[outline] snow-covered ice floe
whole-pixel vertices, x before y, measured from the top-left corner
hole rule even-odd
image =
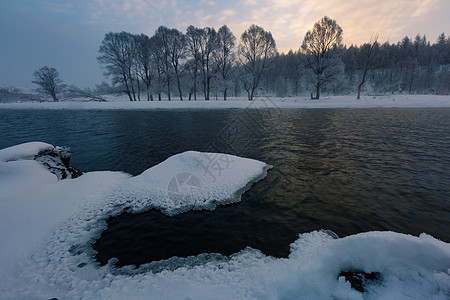
[[[91,172],[74,179],[60,180],[34,159],[36,153],[54,146],[43,143],[30,143],[0,150],[0,299],[140,299],[406,299],[448,299],[450,292],[450,245],[423,233],[418,237],[392,232],[371,232],[338,238],[323,230],[301,234],[293,244],[288,258],[276,258],[264,255],[257,250],[248,248],[227,258],[205,259],[205,263],[193,264],[155,272],[143,266],[137,270],[127,267],[116,269],[112,263],[100,267],[93,259],[94,255],[91,245],[105,227],[105,219],[126,209],[134,211],[156,208],[172,215],[191,209],[213,209],[216,205],[239,201],[241,195],[253,183],[265,177],[270,166],[262,162],[224,154],[203,153],[190,151],[176,155],[135,177],[121,172]],[[377,273],[377,278],[364,281],[364,293],[353,289],[343,272],[363,273]]]
[[[137,212],[151,208],[156,208],[169,215],[174,215],[181,212],[193,209],[213,209],[219,204],[226,204],[240,201],[240,197],[254,182],[266,177],[267,171],[271,166],[259,161],[239,157],[227,154],[188,151],[173,156],[161,163],[147,170],[140,175],[129,179],[117,188],[111,196],[119,201],[127,201],[132,212]]]

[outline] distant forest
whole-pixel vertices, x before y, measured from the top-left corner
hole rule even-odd
[[[299,44],[299,50],[279,53],[271,33],[256,25],[251,26],[237,39],[226,25],[216,30],[210,27],[200,28],[189,26],[184,34],[179,30],[160,26],[152,37],[142,34],[132,34],[127,32],[107,33],[100,46],[98,60],[111,84],[105,82],[95,88],[99,92],[125,93],[130,101],[173,99],[188,100],[207,99],[223,99],[246,96],[250,101],[255,96],[270,96],[283,97],[306,96],[318,99],[321,93],[341,95],[357,94],[358,89],[369,95],[392,93],[427,94],[448,95],[450,91],[450,40],[443,32],[435,42],[429,42],[425,36],[405,37],[396,44],[378,42],[376,35],[368,38],[367,44],[346,46],[342,42],[343,29],[334,20],[324,17],[316,23]]]

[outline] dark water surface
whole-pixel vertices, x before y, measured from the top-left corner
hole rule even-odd
[[[148,111],[0,110],[0,148],[30,141],[42,141],[57,145],[70,145],[72,152],[72,165],[84,171],[105,170],[120,170],[136,175],[176,153],[188,150],[223,152],[264,161],[274,166],[266,178],[244,194],[240,203],[221,207],[212,212],[190,212],[173,217],[167,217],[154,210],[136,215],[126,214],[108,220],[108,228],[94,246],[99,252],[96,258],[103,263],[114,256],[119,258],[117,265],[140,264],[173,256],[186,256],[206,252],[234,253],[249,246],[259,249],[266,254],[285,257],[289,251],[289,245],[302,233],[320,229],[329,229],[342,236],[373,230],[389,230],[417,235],[424,232],[450,243],[450,108],[438,109],[313,109],[265,110],[194,110]]]

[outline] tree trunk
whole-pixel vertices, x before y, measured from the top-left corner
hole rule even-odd
[[[141,101],[140,96],[141,92],[139,80],[139,77],[137,77],[137,87],[138,101]]]
[[[168,101],[171,101],[170,88],[170,80],[168,76],[167,81],[167,87]]]
[[[133,101],[131,93],[128,89],[128,87],[126,92],[131,102]]]
[[[224,91],[224,99],[226,102],[227,98],[227,88],[225,88]]]
[[[210,79],[211,79],[208,75],[207,77],[207,82],[206,86],[207,92],[207,99],[205,100],[210,100]]]
[[[194,96],[194,100],[197,100],[196,93],[197,95],[197,84],[196,75],[194,78],[194,85],[193,90]]]
[[[414,61],[412,70],[411,74],[411,78],[409,86],[409,94],[411,94],[413,81],[414,79],[415,67],[415,63]]]
[[[357,96],[357,100],[361,99],[360,98],[360,94],[362,85],[363,85],[364,81],[363,81],[358,85]]]
[[[180,100],[183,101],[182,93],[181,89],[181,85],[179,76],[178,72],[176,72],[177,82],[179,94]]]
[[[365,67],[363,72],[363,76],[361,81],[359,85],[358,84],[357,96],[357,100],[361,99],[360,98],[360,95],[361,89],[364,83],[365,83],[365,79],[367,74],[368,67],[370,60],[371,53],[370,48],[368,54],[366,61]]]
[[[315,98],[317,101],[320,97],[320,84],[318,83],[316,87],[316,94]]]
[[[251,101],[253,101],[254,95],[254,91],[257,89],[253,87],[251,89],[251,93],[249,99]]]
[[[133,82],[130,78],[130,83],[132,95],[133,97],[133,101],[136,101],[136,95]]]
[[[123,78],[126,89],[126,92],[129,97],[130,101],[133,101],[129,88],[128,84],[128,80],[126,79],[126,75],[127,74],[123,73]]]
[[[147,100],[148,101],[150,101],[150,87],[148,81],[146,83]]]
[[[51,95],[53,99],[54,102],[60,102],[58,100],[55,92],[52,92]]]
[[[207,79],[206,75],[204,75],[203,80],[203,91],[205,100],[209,100],[207,93]]]
[[[131,70],[128,71],[131,90],[133,97],[134,101],[136,101],[136,94],[135,92],[133,80],[131,74]]]

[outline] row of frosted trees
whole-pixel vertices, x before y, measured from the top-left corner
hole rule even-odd
[[[364,72],[367,66],[367,73],[362,90],[367,94],[405,93],[414,94],[433,94],[448,95],[450,91],[450,39],[441,34],[433,44],[424,36],[418,35],[414,38],[406,37],[394,44],[388,42],[380,43],[376,41],[368,42],[359,46],[343,46],[339,49],[339,53],[335,68],[324,71],[333,76],[321,88],[323,92],[334,95],[339,94],[344,95],[353,94],[357,95],[358,87],[361,83],[364,76]],[[276,57],[277,62],[269,72],[263,75],[263,82],[268,84],[262,86],[265,92],[271,95],[282,97],[308,95],[315,87],[310,77],[310,71],[306,68],[304,54],[300,51],[295,52],[291,51],[285,54],[280,54]]]
[[[152,38],[144,34],[134,35],[126,32],[114,33],[107,33],[100,47],[98,60],[105,68],[105,74],[112,79],[113,85],[119,85],[132,101],[140,100],[141,94],[144,90],[147,100],[153,100],[153,95],[157,95],[159,101],[164,93],[170,101],[174,90],[181,101],[187,92],[189,100],[197,98],[200,91],[205,100],[209,100],[213,89],[217,95],[219,86],[225,100],[238,66],[243,67],[246,75],[242,78],[244,86],[250,100],[254,97],[255,92],[265,68],[274,57],[277,52],[275,42],[271,34],[260,27],[255,25],[250,26],[242,35],[238,47],[236,47],[236,38],[225,24],[217,31],[213,28],[197,28],[193,26],[188,27],[185,34],[176,29],[172,29],[162,26],[158,28]]]
[[[244,92],[251,101],[256,94],[284,97],[310,94],[312,98],[319,99],[321,92],[336,94],[360,93],[361,89],[369,93],[399,92],[448,94],[450,87],[450,41],[443,33],[433,45],[423,36],[417,35],[413,41],[407,37],[397,44],[379,44],[376,37],[366,44],[347,47],[342,44],[342,28],[332,19],[324,17],[315,24],[312,30],[307,32],[299,50],[295,52],[291,51],[286,54],[277,52],[276,45],[271,33],[256,25],[250,26],[240,37],[238,42],[226,24],[217,30],[209,27],[201,28],[190,26],[184,32],[162,26],[157,29],[152,37],[142,34],[137,35],[125,32],[107,33],[100,47],[98,60],[105,69],[105,74],[111,79],[113,84],[128,95],[130,101],[141,100],[142,94],[149,101],[157,97],[160,101],[164,95],[170,101],[174,93],[181,99],[195,100],[201,95],[204,100],[217,99],[219,94],[225,101],[229,95],[237,96]]]

